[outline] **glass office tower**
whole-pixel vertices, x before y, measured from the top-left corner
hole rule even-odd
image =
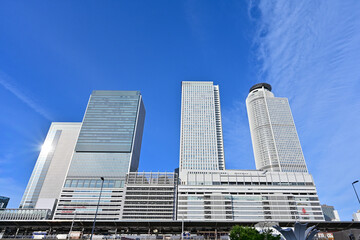
[[[145,108],[139,91],[93,91],[89,101],[71,164],[66,178],[89,177],[125,177],[129,171],[137,171],[139,162],[141,144],[145,115]]]
[[[107,220],[116,220],[120,218],[120,209],[122,202],[123,193],[126,174],[138,170],[141,145],[145,116],[145,110],[141,95],[139,91],[93,91],[90,97],[80,132],[72,159],[57,207],[55,213],[54,219],[72,219],[76,211],[76,219],[81,219],[86,220],[93,219],[95,213],[97,200],[100,193],[102,182],[100,178],[104,177],[104,189],[102,194],[98,216],[98,219]]]
[[[6,208],[10,199],[10,198],[2,196],[0,196],[0,208]]]
[[[184,170],[224,170],[225,168],[222,127],[219,90],[219,86],[210,81],[182,81],[181,123],[180,152],[180,172]]]
[[[289,104],[288,99],[284,98],[275,97],[271,90],[271,85],[264,83],[260,83],[251,87],[246,102],[254,154],[257,169],[262,170],[289,172],[308,172],[300,143]]]
[[[340,221],[340,218],[337,210],[335,210],[334,206],[331,206],[324,204],[322,205],[321,206],[322,210],[324,215],[325,221]]]

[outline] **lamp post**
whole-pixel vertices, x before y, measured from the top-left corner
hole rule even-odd
[[[184,214],[182,214],[182,226],[181,239],[182,240],[184,239]]]
[[[358,180],[357,180],[353,182],[352,185],[358,200],[358,201],[360,205],[360,200],[356,190],[354,186],[354,184],[358,183],[360,181]]]
[[[98,210],[100,202],[102,192],[104,181],[104,177],[102,177],[100,178],[102,182],[101,187],[101,188],[100,192],[97,206],[95,215],[93,224],[92,229],[90,240],[92,240],[95,227],[96,220],[97,218]]]
[[[77,212],[76,213],[76,209],[75,208],[73,220],[70,228],[68,236],[68,240],[70,240],[71,234],[73,227]]]

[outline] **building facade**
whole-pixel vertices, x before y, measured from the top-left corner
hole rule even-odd
[[[17,208],[19,209],[0,209],[0,221],[3,220],[43,220],[50,219],[53,212],[49,209],[33,209],[29,208],[27,209],[23,209]]]
[[[37,203],[40,198],[44,198],[53,199],[53,205],[55,200],[59,196],[73,153],[80,129],[82,123],[74,123],[70,122],[66,123],[54,122],[51,125],[43,145],[29,181],[20,204],[20,208],[35,208]]]
[[[182,82],[180,165],[180,175],[178,191],[178,204],[177,219],[207,221],[221,220],[230,221],[323,221],[324,218],[313,180],[307,169],[288,102],[286,98],[275,98],[269,84],[259,84],[252,87],[246,101],[255,156],[256,165],[258,170],[225,170],[225,164],[218,165],[223,167],[211,166],[216,160],[216,151],[211,151],[216,147],[214,136],[219,136],[222,156],[223,152],[221,122],[221,115],[214,117],[216,108],[220,109],[220,101],[216,101],[218,106],[212,98],[214,86],[212,82]],[[218,135],[215,134],[216,119],[220,119]],[[219,92],[217,87],[216,95],[219,100]]]
[[[141,95],[139,91],[93,91],[90,97],[79,135],[73,155],[59,199],[55,212],[54,219],[59,220],[73,219],[90,220],[94,218],[100,193],[101,191],[101,197],[97,219],[101,220],[117,220],[121,218],[120,211],[123,203],[123,199],[126,176],[129,172],[137,171],[138,167],[145,116],[145,110]],[[104,182],[99,178],[104,177]]]
[[[10,198],[2,196],[0,196],[0,208],[6,208],[10,199]]]
[[[271,91],[272,89],[270,85],[266,83],[255,84],[251,89],[248,96],[246,102],[253,148],[256,165],[257,170],[279,171],[286,172],[308,172],[300,143],[292,115],[288,100],[287,98],[283,98],[275,97]]]
[[[205,220],[252,221],[323,221],[324,217],[321,208],[316,189],[311,175],[307,173],[288,173],[251,170],[226,170],[222,171],[188,171],[185,178],[181,179],[181,184],[178,189],[178,219],[197,220]]]
[[[324,204],[322,205],[321,206],[322,210],[324,214],[325,221],[340,221],[340,218],[338,213],[337,210],[335,210],[334,206],[329,206],[325,204]]]
[[[182,81],[181,113],[180,153],[180,161],[179,165],[180,175],[183,170],[225,170],[225,165],[222,128],[220,102],[219,91],[219,86],[209,81]]]
[[[139,91],[93,91],[90,97],[87,107],[71,164],[67,174],[67,179],[82,177],[122,177],[124,180],[126,175],[129,171],[137,171],[139,163],[142,136],[145,117],[145,110],[141,95]]]
[[[225,170],[225,164],[219,90],[218,86],[209,81],[183,81],[182,86],[180,150],[179,173],[157,172],[137,173],[145,115],[145,110],[140,92],[136,91],[92,91],[82,123],[53,123],[50,129],[23,198],[22,207],[37,208],[37,218],[46,216],[56,220],[70,220],[93,221],[98,206],[97,219],[101,221],[181,220],[192,221],[324,221],[324,217],[312,176],[308,173],[287,99],[274,97],[269,84],[259,84],[252,87],[246,101],[257,170]],[[24,212],[14,211],[6,213],[7,217],[17,216],[22,218]],[[51,209],[55,202],[55,208],[50,216],[46,210]]]
[[[141,219],[146,220],[176,220],[176,213],[177,191],[178,179],[176,173],[160,172],[151,172],[147,173],[129,173],[126,182],[126,187],[124,193],[124,203],[122,209],[122,220],[137,220]]]
[[[358,211],[352,214],[353,218],[353,221],[360,221],[360,210],[358,210]]]

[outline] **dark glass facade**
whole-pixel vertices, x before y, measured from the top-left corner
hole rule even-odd
[[[84,118],[67,177],[67,179],[84,178],[96,178],[100,177],[111,178],[124,178],[129,171],[137,171],[139,161],[141,144],[145,114],[145,109],[143,104],[141,95],[139,91],[93,91],[90,98]]]
[[[136,91],[93,91],[89,101],[76,147],[76,152],[124,152],[129,153],[131,152],[135,129],[138,115],[139,101],[141,101],[140,92]]]
[[[10,198],[2,196],[0,196],[0,208],[6,208],[10,199]]]
[[[57,206],[55,210],[54,219],[59,220],[79,219],[86,220],[93,220],[96,213],[99,220],[119,220],[125,182],[126,176],[130,171],[137,171],[139,163],[141,145],[145,115],[145,110],[140,92],[136,91],[93,91],[90,97],[77,142]],[[98,200],[101,191],[100,207],[98,210],[94,207]]]

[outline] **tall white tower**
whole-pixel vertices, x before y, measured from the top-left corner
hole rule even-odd
[[[61,122],[52,122],[44,143],[25,191],[20,204],[20,208],[34,208],[37,206],[39,199],[55,199],[60,195],[61,189],[66,176],[67,169],[71,161],[72,156],[81,127],[81,123]]]
[[[220,103],[219,90],[219,86],[210,81],[182,81],[181,124],[180,153],[180,171],[187,170],[225,170],[223,139]]]
[[[287,98],[274,97],[274,95],[271,91],[271,85],[264,83],[260,83],[251,87],[246,103],[254,154],[257,169],[262,170],[289,172],[308,172],[302,150],[293,119],[290,107]]]

